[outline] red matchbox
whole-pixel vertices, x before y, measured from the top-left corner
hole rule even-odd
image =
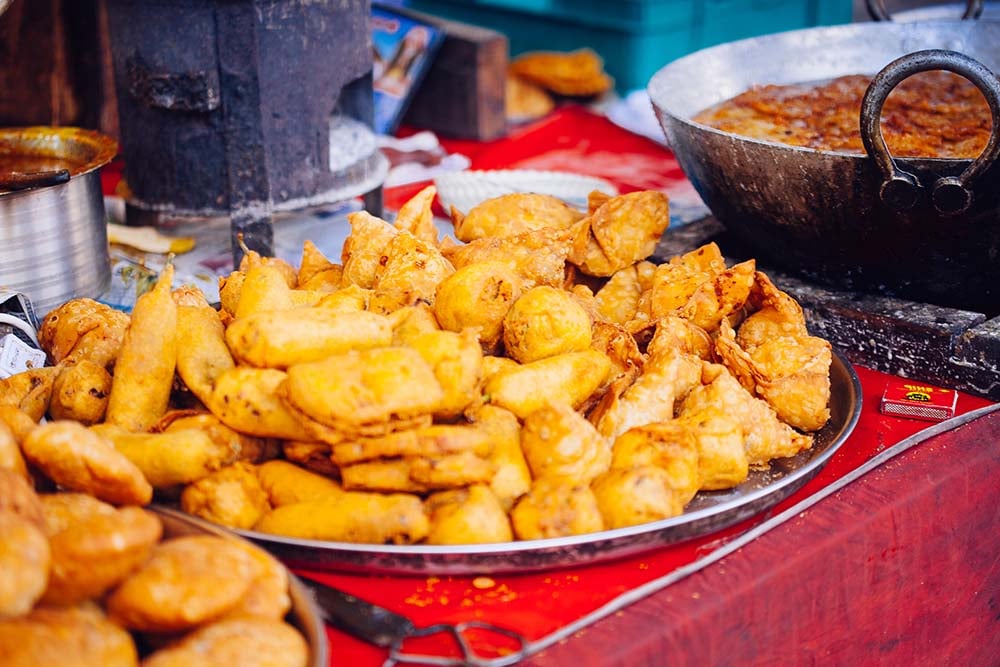
[[[910,380],[894,378],[888,382],[881,400],[881,413],[889,415],[932,421],[942,421],[954,416],[957,402],[957,392]]]

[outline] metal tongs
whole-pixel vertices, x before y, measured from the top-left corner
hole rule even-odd
[[[444,667],[502,667],[516,663],[526,656],[528,639],[514,631],[485,622],[469,621],[456,624],[442,623],[419,627],[406,617],[311,578],[299,575],[299,579],[313,592],[324,621],[366,642],[388,650],[389,654],[382,667],[409,664],[434,665]],[[408,653],[404,652],[403,645],[407,640],[435,635],[442,634],[450,636],[461,652],[461,657]],[[518,650],[499,657],[489,657],[478,654],[464,633],[479,630],[505,637],[517,643]]]

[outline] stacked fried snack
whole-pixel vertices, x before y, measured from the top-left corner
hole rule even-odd
[[[290,608],[287,570],[270,555],[246,542],[207,535],[166,537],[159,516],[134,505],[115,506],[86,493],[37,493],[23,470],[0,469],[0,620],[0,655],[5,666],[68,665],[122,667],[139,665],[155,667],[178,665],[303,667],[310,655],[304,637],[282,620]],[[26,452],[33,461],[43,440],[57,448],[75,448],[73,441],[50,436],[39,427],[28,437]]]
[[[432,218],[433,186],[404,204],[393,225],[362,211],[350,215],[351,233],[336,264],[306,242],[300,267],[250,253],[239,269],[221,281],[219,310],[190,287],[171,291],[169,268],[154,289],[141,297],[130,319],[86,300],[72,301],[47,316],[40,335],[55,365],[0,383],[0,402],[22,406],[17,425],[30,443],[46,432],[58,433],[66,463],[58,466],[22,443],[28,459],[59,486],[141,503],[149,499],[140,477],[164,497],[178,498],[185,511],[227,526],[303,538],[370,543],[468,544],[573,535],[677,516],[698,491],[738,486],[752,469],[811,447],[811,434],[829,419],[831,345],[807,333],[801,307],[748,261],[728,267],[714,243],[659,265],[647,261],[668,223],[668,200],[659,192],[643,191],[612,197],[595,191],[585,212],[544,194],[511,194],[487,201],[464,214],[453,209],[454,239],[439,239]],[[81,487],[64,469],[110,470]],[[33,419],[59,404],[58,421],[36,428]],[[96,467],[99,456],[116,460]]]
[[[555,106],[553,95],[564,97],[587,98],[603,94],[612,88],[614,81],[604,70],[603,61],[597,53],[590,49],[581,49],[571,52],[540,51],[521,54],[512,60],[508,68],[505,91],[507,120],[515,123],[533,120],[543,117],[552,111]]]

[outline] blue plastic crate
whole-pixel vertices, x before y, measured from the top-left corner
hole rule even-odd
[[[484,26],[500,31],[509,38],[511,55],[537,50],[568,51],[583,47],[593,48],[604,58],[606,70],[615,78],[617,89],[622,92],[644,87],[655,72],[669,61],[704,47],[732,40],[791,29],[851,22],[852,0],[443,0],[408,0],[406,4],[413,9],[455,20]]]

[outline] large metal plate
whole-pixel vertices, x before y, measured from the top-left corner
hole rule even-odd
[[[448,546],[411,545],[407,546],[360,544],[297,539],[241,530],[236,532],[259,543],[291,566],[310,569],[402,574],[470,574],[524,572],[607,561],[707,535],[764,511],[788,497],[818,473],[849,436],[856,424],[861,410],[861,393],[859,380],[850,365],[835,353],[831,370],[831,420],[817,435],[812,448],[794,457],[774,461],[768,471],[752,472],[744,483],[730,490],[699,493],[681,516],[636,526],[570,537],[482,545]]]

